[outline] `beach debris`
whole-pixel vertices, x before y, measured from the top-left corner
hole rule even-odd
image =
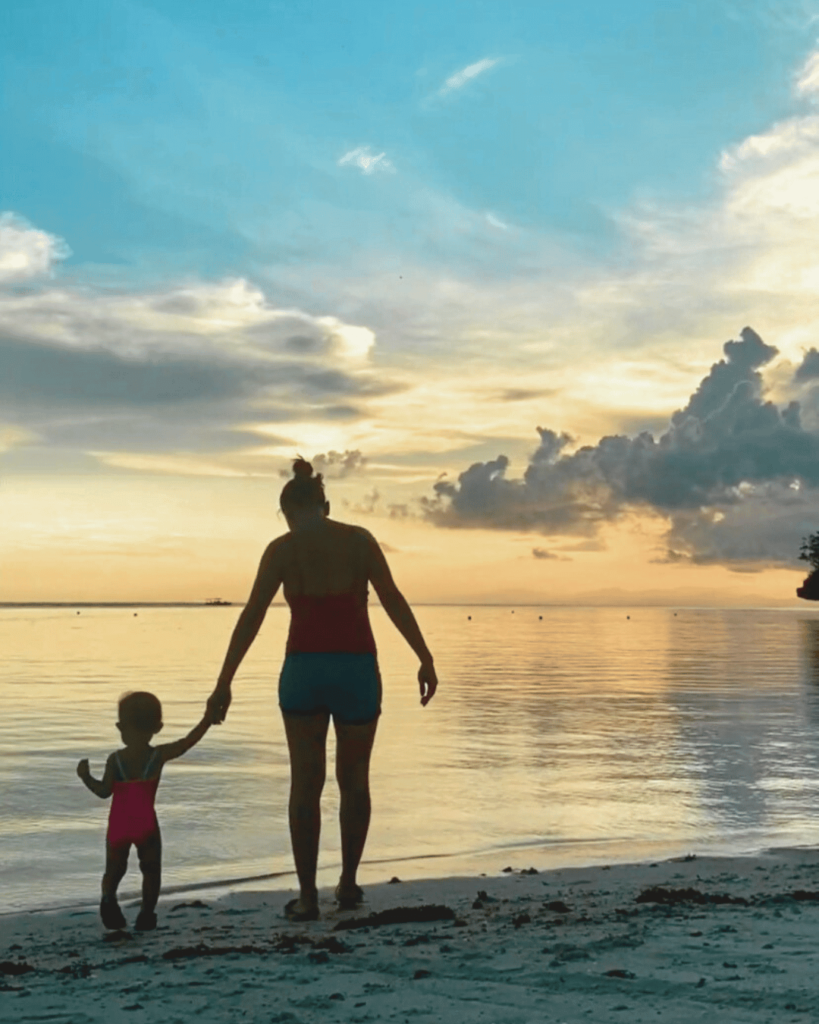
[[[313,942],[313,948],[320,950],[325,950],[331,953],[342,954],[352,952],[350,947],[332,935]]]
[[[36,969],[24,961],[13,962],[11,961],[0,962],[0,974],[18,976],[33,971]]]
[[[502,873],[513,873],[513,869],[514,870],[511,866],[508,866],[502,869]]]
[[[560,900],[554,900],[543,904],[543,909],[562,914],[570,913],[572,909]]]
[[[238,953],[246,955],[251,954],[263,954],[269,952],[265,948],[249,945],[216,947],[200,943],[194,946],[181,947],[173,948],[162,953],[162,959],[171,960],[190,959],[211,956],[220,956]]]
[[[512,922],[515,929],[519,929],[522,925],[526,924],[531,923],[531,918],[529,914],[524,912],[514,917]]]
[[[58,969],[57,973],[66,974],[76,979],[90,977],[92,970],[91,965],[84,961],[72,963]]]
[[[175,905],[170,909],[170,913],[184,909],[210,909],[207,904],[200,900],[197,899],[192,901],[179,903]]]
[[[672,889],[661,886],[651,886],[639,894],[634,901],[638,903],[655,903],[665,905],[672,905],[680,903],[692,903],[700,905],[709,904],[730,904],[748,906],[748,901],[742,897],[732,897],[725,894],[707,894],[693,888]]]
[[[529,867],[529,868],[521,870],[520,875],[534,875],[539,874],[539,870],[533,867]]]
[[[637,976],[632,972],[625,969],[612,969],[605,972],[605,976],[624,979],[633,979]]]
[[[431,971],[422,968],[418,968],[415,972],[413,976],[413,980],[416,980],[431,976]]]
[[[296,947],[299,945],[308,944],[312,946],[314,942],[306,936],[298,935],[281,934],[278,938],[273,947],[274,951],[279,953],[288,954],[296,952]]]
[[[388,884],[399,884],[401,883],[401,879],[396,876],[394,876],[389,880]]]
[[[791,895],[792,899],[799,901],[819,901],[819,892],[814,891],[796,890]]]
[[[328,998],[332,1000],[337,1000],[342,1001],[347,1000],[343,993],[339,992],[335,992],[330,994]]]
[[[346,930],[395,924],[416,923],[425,923],[436,920],[455,920],[455,912],[449,907],[442,905],[429,904],[413,907],[403,907],[391,908],[378,912],[374,912],[363,918],[354,918],[340,921],[334,926],[333,931]]]

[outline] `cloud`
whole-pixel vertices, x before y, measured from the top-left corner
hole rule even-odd
[[[339,479],[360,472],[367,463],[367,459],[362,455],[361,451],[356,449],[342,452],[332,451],[315,455],[311,461],[314,471],[323,473],[326,477]]]
[[[361,515],[369,515],[375,512],[379,504],[381,496],[379,491],[375,488],[370,491],[365,493],[360,501],[356,502],[351,502],[346,499],[342,499],[342,505],[351,512]]]
[[[70,250],[62,240],[44,231],[33,228],[22,218],[10,212],[0,213],[0,285],[19,282],[48,274],[56,263],[70,255]]]
[[[353,166],[359,168],[366,176],[379,172],[394,173],[395,169],[394,165],[387,157],[385,152],[373,154],[368,146],[360,146],[344,154],[338,161],[338,166]]]
[[[805,353],[802,362],[795,371],[793,378],[793,383],[800,384],[819,377],[819,352],[814,348],[812,348]]]
[[[490,211],[485,214],[486,221],[492,226],[507,233],[510,229],[509,225],[503,221]]]
[[[536,398],[542,398],[547,396],[550,392],[546,389],[508,388],[502,391],[499,396],[500,400],[504,402],[512,402],[527,401]]]
[[[778,352],[747,327],[739,338],[723,345],[725,358],[714,364],[682,410],[673,413],[668,429],[658,439],[646,431],[636,436],[613,435],[570,453],[571,437],[538,427],[540,441],[521,479],[509,479],[507,456],[471,465],[454,483],[442,479],[433,485],[434,497],[421,499],[425,518],[440,526],[536,531],[545,535],[578,534],[593,538],[602,522],[619,522],[636,511],[663,516],[669,521],[668,548],[695,561],[749,562],[793,560],[798,534],[819,494],[819,433],[802,427],[799,403],[793,401],[782,408],[765,399],[760,367],[770,364]],[[775,509],[776,530],[767,529]]]
[[[501,61],[496,58],[484,58],[465,67],[447,78],[439,91],[439,95],[444,95],[463,88],[466,84],[495,67]]]
[[[800,70],[797,77],[795,89],[798,95],[805,96],[813,96],[819,93],[819,50],[811,54]]]
[[[274,307],[261,289],[242,279],[189,283],[159,289],[125,292],[33,279],[23,288],[0,289],[0,403],[5,421],[2,448],[20,447],[8,439],[37,435],[39,447],[92,452],[107,464],[134,467],[163,456],[174,457],[180,467],[190,467],[199,457],[203,472],[212,473],[204,457],[209,452],[223,469],[233,453],[241,470],[255,459],[254,468],[271,459],[271,447],[290,447],[321,435],[334,442],[339,434],[333,423],[353,423],[367,415],[367,402],[405,389],[405,385],[369,365],[377,337],[370,328],[331,316],[316,316],[298,309]],[[41,254],[40,266],[45,267],[56,249],[28,243],[51,236],[7,219],[18,235],[22,230],[28,245],[14,250]]]
[[[559,556],[544,549],[539,547],[534,547],[532,550],[532,556],[538,560],[558,560]]]
[[[37,436],[31,432],[12,425],[5,425],[0,422],[0,453],[7,452],[13,449],[24,445],[33,443],[37,440]]]

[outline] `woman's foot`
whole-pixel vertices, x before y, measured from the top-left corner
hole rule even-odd
[[[103,924],[107,929],[114,930],[121,930],[126,928],[126,921],[115,896],[106,895],[102,897],[100,904],[100,914]]]
[[[344,910],[348,909],[352,909],[359,905],[364,899],[364,893],[360,886],[356,884],[347,884],[339,882],[335,891],[335,897],[340,909]]]
[[[156,929],[157,925],[157,917],[154,911],[142,909],[138,915],[135,924],[135,929],[139,931],[148,931]]]
[[[317,897],[313,900],[305,900],[302,896],[291,900],[285,905],[284,912],[284,916],[291,922],[300,922],[316,920],[319,918],[319,910]]]

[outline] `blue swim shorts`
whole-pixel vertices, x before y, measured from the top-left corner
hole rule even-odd
[[[301,652],[288,654],[285,659],[279,681],[279,703],[282,711],[287,714],[305,715],[328,711],[339,724],[362,724],[372,722],[381,712],[381,681],[376,657],[370,653]]]

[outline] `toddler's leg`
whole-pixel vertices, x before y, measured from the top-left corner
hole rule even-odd
[[[102,897],[100,905],[100,912],[103,923],[106,928],[115,929],[125,928],[126,922],[116,898],[117,887],[127,871],[129,845],[113,847],[106,843],[106,867],[102,882]]]
[[[151,837],[138,847],[139,862],[143,877],[142,890],[142,906],[136,922],[136,928],[140,930],[150,930],[156,927],[156,919],[155,908],[157,904],[161,885],[161,836],[158,829]]]
[[[127,845],[114,847],[106,842],[106,861],[105,872],[102,882],[102,896],[115,899],[118,887],[127,870],[129,849]]]

